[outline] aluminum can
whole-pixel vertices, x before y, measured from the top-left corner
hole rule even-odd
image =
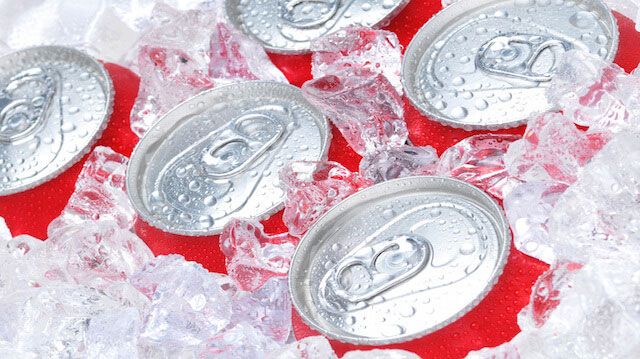
[[[228,17],[235,26],[259,42],[266,49],[272,52],[283,53],[302,53],[310,51],[310,42],[314,39],[350,26],[357,26],[377,27],[394,17],[410,0],[264,0],[260,1],[238,0],[226,0],[226,10]]]
[[[102,134],[112,113],[114,92],[111,80],[105,69],[97,60],[75,49],[57,46],[44,46],[20,50],[0,57],[0,196],[13,194],[33,188],[59,175],[83,157]]]
[[[462,316],[479,303],[495,284],[502,272],[510,250],[510,232],[502,211],[498,204],[481,190],[465,182],[449,178],[424,176],[403,178],[382,183],[359,192],[334,207],[311,228],[301,241],[293,258],[289,276],[290,288],[293,303],[301,317],[310,327],[333,339],[359,345],[382,345],[407,341],[423,336],[445,326]]]
[[[402,73],[406,94],[414,106],[431,119],[453,127],[469,130],[490,130],[513,127],[523,124],[532,115],[554,109],[545,94],[563,54],[567,51],[575,49],[591,52],[611,61],[617,52],[619,36],[617,24],[610,10],[600,0],[461,0],[448,7],[430,19],[416,34],[406,50]]]
[[[233,218],[265,218],[282,208],[284,193],[279,187],[279,169],[290,161],[318,161],[326,156],[329,140],[328,123],[320,111],[304,99],[300,89],[290,85],[274,82],[249,81],[220,87],[203,92],[183,102],[162,117],[148,132],[134,149],[127,170],[127,192],[135,208],[145,222],[164,231],[179,235],[206,236],[220,233],[226,223]]]

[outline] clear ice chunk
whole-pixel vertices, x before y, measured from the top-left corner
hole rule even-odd
[[[553,244],[550,240],[548,230],[550,214],[559,198],[567,188],[566,184],[551,182],[527,182],[517,186],[503,199],[503,205],[513,233],[515,246],[520,251],[528,255],[550,264],[554,262],[555,258]]]
[[[100,289],[105,289],[115,282],[125,281],[133,274],[154,258],[151,251],[143,241],[128,229],[122,229],[114,221],[96,221],[70,226],[66,226],[56,231],[46,240],[47,250],[57,256],[63,256],[64,269],[77,283]]]
[[[470,183],[484,190],[500,200],[520,182],[510,177],[505,167],[505,154],[510,145],[521,137],[514,135],[482,134],[469,137],[446,150],[442,155],[438,164],[436,173],[439,175],[453,177]]]
[[[275,277],[268,280],[259,288],[253,292],[249,292],[239,291],[233,299],[233,310],[232,323],[247,323],[260,330],[261,332],[280,344],[284,344],[288,340],[291,330],[291,313],[292,305],[289,294],[287,277]]]
[[[128,158],[107,147],[97,146],[86,161],[76,183],[74,191],[61,215],[48,226],[48,236],[55,236],[58,231],[70,226],[81,224],[88,221],[113,221],[124,229],[131,229],[137,216],[125,192],[125,175]]]
[[[304,96],[322,111],[340,131],[349,144],[358,154],[363,155],[385,146],[391,146],[395,147],[404,145],[408,137],[408,132],[403,116],[403,100],[386,77],[363,69],[359,69],[351,73],[338,76],[330,75],[308,81],[302,85]]]
[[[314,78],[320,78],[329,75],[336,75],[344,77],[350,74],[357,73],[359,69],[365,69],[374,73],[383,74],[394,87],[399,94],[403,93],[400,75],[401,77],[402,50],[398,38],[393,32],[362,27],[349,27],[311,41],[312,61],[312,74]]]
[[[308,337],[292,343],[282,348],[273,351],[267,354],[266,359],[295,359],[299,358],[312,359],[338,359],[329,342],[325,337],[319,336],[315,336],[311,337]]]
[[[587,133],[580,130],[566,117],[557,113],[548,113],[529,121],[526,131],[522,139],[512,143],[504,157],[507,169],[510,175],[522,181],[548,181],[569,184],[575,182],[577,175],[585,164],[605,145],[610,138],[610,134],[599,132]]]
[[[280,173],[280,182],[285,192],[285,205],[283,220],[289,231],[290,235],[300,237],[324,214],[335,205],[344,199],[362,189],[372,185],[372,181],[355,172],[353,173],[337,162],[292,162],[284,166]]]
[[[96,290],[68,283],[59,283],[51,286],[28,288],[14,291],[0,297],[0,348],[6,345],[5,350],[9,351],[9,357],[93,357],[90,355],[105,348],[101,355],[122,353],[135,354],[140,323],[140,315],[136,309],[123,306]]]
[[[588,256],[595,251],[626,251],[628,246],[640,247],[640,243],[637,239],[640,232],[640,201],[640,138],[636,135],[621,133],[613,138],[592,160],[581,172],[577,181],[559,199],[550,216],[549,225],[549,236],[559,244],[562,255],[574,257],[580,255]]]
[[[577,51],[571,51],[564,55],[547,92],[550,101],[562,109],[564,114],[579,126],[589,127],[590,132],[618,132],[629,130],[638,132],[640,112],[640,78],[629,75],[618,65],[607,62],[596,56],[585,52]]]
[[[245,358],[262,358],[268,353],[279,348],[280,345],[271,339],[271,338],[249,324],[240,323],[208,340],[204,351],[199,354],[198,358],[234,359]]]
[[[154,261],[146,265],[143,269],[132,276],[131,283],[151,300],[151,305],[141,333],[141,338],[148,347],[189,347],[198,348],[221,331],[229,324],[232,313],[232,302],[230,289],[234,285],[227,277],[209,272],[197,263],[185,261],[183,257],[175,255],[157,257]]]
[[[285,277],[288,272],[290,261],[299,239],[286,233],[275,235],[268,235],[264,233],[264,228],[260,222],[234,219],[226,225],[220,237],[220,247],[226,258],[226,266],[228,274],[236,283],[241,290],[253,291],[259,288],[272,277]]]
[[[430,146],[421,147],[406,145],[396,147],[384,147],[372,153],[368,153],[361,159],[359,172],[364,176],[374,181],[375,183],[379,183],[393,179],[410,176],[425,175],[431,175],[435,173],[437,164],[439,159],[436,150]]]
[[[638,293],[640,289],[638,274],[640,266],[639,252],[633,251],[591,256],[585,264],[559,262],[539,279],[533,290],[531,302],[519,315],[518,321],[522,331],[509,342],[495,348],[487,348],[470,354],[467,358],[629,358],[636,357],[640,349],[640,314],[638,310]]]

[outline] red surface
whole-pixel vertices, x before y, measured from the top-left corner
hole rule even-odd
[[[516,316],[522,307],[528,303],[531,287],[537,277],[546,269],[546,265],[513,249],[503,275],[491,293],[472,311],[454,323],[439,331],[416,341],[392,346],[413,351],[429,358],[462,358],[470,351],[486,346],[495,346],[511,339],[518,331]],[[46,229],[49,222],[60,214],[73,190],[76,178],[81,169],[84,159],[69,170],[46,184],[26,192],[0,198],[0,216],[5,218],[14,235],[28,234],[41,238],[46,238]],[[112,76],[116,91],[115,110],[108,127],[98,144],[111,147],[122,154],[129,155],[138,138],[129,130],[129,113],[137,93],[139,80],[134,74],[119,66],[108,64],[107,68]],[[171,236],[139,223],[136,230],[156,254],[180,253],[190,260],[198,261],[211,271],[224,272],[224,259],[219,249],[217,237],[199,238]],[[406,116],[412,142],[417,145],[431,145],[441,152],[462,139],[475,133],[452,129],[427,120],[407,103]],[[401,43],[406,47],[416,31],[440,8],[440,0],[413,0],[387,28],[397,33]],[[628,71],[634,69],[640,61],[640,52],[637,47],[640,37],[630,19],[618,17],[621,34],[620,49],[616,62]],[[271,55],[272,60],[282,70],[292,83],[298,86],[310,78],[310,56]],[[329,158],[343,164],[351,170],[357,170],[360,157],[348,148],[343,138],[333,129],[334,139],[330,148]],[[272,233],[286,231],[280,213],[265,222],[266,230]],[[296,337],[301,338],[313,334],[295,314],[294,327]],[[334,347],[339,354],[354,347],[334,342]],[[522,133],[523,128],[499,132]]]

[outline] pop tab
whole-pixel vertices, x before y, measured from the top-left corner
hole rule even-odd
[[[290,273],[290,284],[294,304],[304,320],[315,329],[335,339],[356,344],[378,345],[406,341],[429,333],[451,322],[471,309],[491,288],[502,271],[509,249],[509,237],[505,219],[496,203],[479,189],[457,180],[435,177],[411,177],[386,182],[361,191],[338,205],[317,222],[302,240],[294,257]]]

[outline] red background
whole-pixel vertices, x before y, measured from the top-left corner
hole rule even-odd
[[[388,347],[410,350],[428,358],[463,358],[469,351],[488,346],[495,346],[511,339],[519,330],[516,320],[517,313],[528,303],[531,287],[539,275],[547,269],[546,265],[519,252],[513,247],[504,273],[495,287],[479,305],[465,316],[443,329],[416,341],[394,345]],[[28,234],[45,239],[47,225],[60,214],[72,192],[85,158],[64,173],[47,183],[29,191],[0,198],[0,216],[4,217],[13,235]],[[106,64],[107,69],[111,75],[116,91],[114,112],[109,125],[98,144],[111,147],[116,151],[129,156],[138,139],[129,129],[129,114],[138,91],[139,80],[136,75],[124,68],[113,64]],[[135,229],[156,255],[172,253],[182,254],[189,260],[197,261],[213,272],[224,272],[224,258],[219,249],[217,236],[197,238],[168,235],[139,222]],[[416,145],[431,145],[440,153],[464,138],[478,133],[449,128],[427,120],[405,101],[406,118],[410,132],[410,139]],[[414,0],[385,28],[396,33],[405,48],[419,28],[441,8],[440,1],[428,0]],[[640,53],[637,49],[640,36],[634,29],[634,23],[627,18],[617,16],[621,34],[620,47],[616,62],[629,72],[640,63]],[[294,85],[298,86],[310,78],[310,55],[269,55],[273,61]],[[333,128],[333,140],[329,152],[329,159],[341,163],[351,170],[357,171],[360,157],[349,148],[340,134]],[[264,222],[268,232],[277,233],[287,231],[281,220],[281,212]],[[315,334],[294,314],[294,331],[297,339]],[[339,355],[355,347],[333,341],[334,347]],[[524,127],[498,132],[522,134]]]

